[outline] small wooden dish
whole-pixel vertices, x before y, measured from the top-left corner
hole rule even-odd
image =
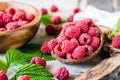
[[[0,10],[5,10],[10,7],[11,7],[23,10],[23,12],[24,10],[26,14],[30,13],[35,14],[35,16],[34,20],[33,20],[29,23],[24,26],[21,27],[14,30],[8,31],[6,31],[0,32],[0,52],[4,52],[10,48],[18,48],[25,44],[26,43],[31,40],[36,33],[39,27],[40,23],[41,15],[38,10],[34,7],[30,5],[23,3],[11,1],[9,2],[0,2]]]
[[[78,64],[82,62],[84,62],[88,60],[89,60],[97,55],[100,51],[102,47],[103,43],[103,35],[101,31],[98,27],[99,26],[95,26],[100,30],[100,38],[101,42],[99,46],[96,51],[94,51],[91,55],[87,56],[80,60],[75,59],[71,60],[66,59],[62,58],[59,57],[54,54],[53,52],[51,53],[54,58],[64,63],[69,64]]]

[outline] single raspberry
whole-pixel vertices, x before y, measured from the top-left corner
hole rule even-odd
[[[12,17],[14,17],[10,14],[7,13],[3,15],[2,19],[4,22],[5,23],[13,22],[12,21]]]
[[[25,21],[21,21],[21,20],[17,22],[19,28],[20,27],[25,25],[29,22]]]
[[[29,23],[30,22],[35,18],[35,15],[33,14],[30,14],[26,15],[26,19]]]
[[[4,71],[0,71],[0,80],[8,80],[8,78]]]
[[[13,22],[14,21],[24,20],[25,19],[25,15],[24,11],[20,10],[16,10],[16,13],[14,14],[12,20],[13,18]]]
[[[94,21],[90,18],[84,18],[86,19],[82,19],[87,23],[88,27],[93,27],[94,25]]]
[[[85,49],[86,55],[89,55],[93,53],[93,47],[89,45],[84,45]]]
[[[5,26],[5,22],[4,21],[0,19],[0,26],[3,27]]]
[[[112,41],[112,46],[116,48],[120,49],[120,35],[119,35],[115,37],[114,37]]]
[[[15,13],[15,9],[11,7],[12,8],[8,8],[6,11],[6,13],[8,13],[12,15],[16,14]]]
[[[65,40],[69,40],[69,37],[64,35],[61,35],[57,37],[58,44],[59,42],[60,44]]]
[[[75,14],[81,11],[82,10],[78,7],[76,7],[75,9],[74,7],[73,13]]]
[[[19,76],[17,80],[30,80],[30,76],[26,75],[23,75]]]
[[[63,52],[60,44],[57,44],[54,49],[55,56],[56,54],[57,56],[62,58],[65,57],[65,53]]]
[[[6,31],[6,28],[0,28],[0,32],[5,31]]]
[[[88,26],[85,21],[81,20],[77,20],[76,22],[75,20],[76,26],[80,27],[82,32],[87,32],[89,28],[88,27]]]
[[[58,11],[58,7],[57,6],[53,4],[50,8],[51,13],[52,12],[54,12]]]
[[[90,27],[88,31],[88,35],[89,34],[92,36],[99,36],[100,34],[100,30],[99,32],[98,28],[94,27]]]
[[[69,17],[68,15],[67,22],[73,22],[74,15],[70,15]]]
[[[79,43],[77,39],[75,38],[73,38],[69,41],[72,42],[76,47],[79,46]]]
[[[77,26],[71,26],[67,28],[66,29],[66,33],[65,31],[66,36],[69,36],[71,38],[78,38],[81,32],[79,27]]]
[[[5,13],[2,11],[0,11],[0,19],[2,19],[2,18]]]
[[[92,39],[90,35],[86,33],[84,33],[80,35],[79,40],[80,44],[85,45],[86,44],[90,44]]]
[[[40,10],[42,14],[43,15],[49,14],[48,13],[48,12],[46,8],[41,8]]]
[[[56,35],[58,31],[56,27],[54,25],[50,24],[46,26],[46,31],[48,35]]]
[[[55,72],[54,77],[58,79],[59,80],[68,80],[69,76],[69,71],[64,67],[59,67],[61,68],[57,68],[59,69]]]
[[[32,64],[36,64],[40,65],[44,67],[46,66],[46,61],[40,57],[33,57],[30,62]]]
[[[53,39],[49,41],[48,44],[49,50],[50,48],[51,52],[58,43],[56,39]]]
[[[61,23],[62,21],[62,20],[60,16],[52,16],[54,17],[50,17],[52,18],[50,19],[52,23],[57,24]]]
[[[95,37],[92,37],[91,45],[95,51],[99,46],[100,42],[100,39],[99,38],[94,36]]]
[[[45,42],[41,47],[41,52],[44,54],[50,54],[50,50],[48,46],[48,42]]]
[[[86,53],[85,52],[85,47],[83,46],[80,46],[76,47],[72,53],[73,58],[76,59],[83,59]]]
[[[18,26],[16,22],[11,22],[7,24],[6,23],[5,27],[8,31],[11,30],[16,30],[14,29],[18,28]]]
[[[75,26],[75,23],[73,22],[68,22],[66,23],[65,23],[62,25],[62,29],[65,29],[69,27],[70,26]]]
[[[73,58],[71,53],[67,53],[66,56],[67,59],[72,60]]]

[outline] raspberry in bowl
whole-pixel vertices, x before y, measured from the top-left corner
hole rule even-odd
[[[38,10],[34,7],[28,4],[18,2],[10,1],[8,2],[0,2],[0,45],[1,43],[0,48],[0,52],[4,52],[11,48],[18,48],[20,47],[32,39],[36,33],[39,27],[40,23],[41,15]]]
[[[69,64],[77,64],[88,60],[92,58],[96,55],[98,54],[102,47],[103,43],[103,36],[99,28],[95,25],[93,20],[89,18],[85,18],[85,19],[72,22],[68,22],[63,24],[62,27],[62,29],[60,33],[54,41],[57,41],[56,42],[52,48],[52,51],[50,46],[54,44],[49,42],[53,41],[54,40],[52,40],[48,42],[46,43],[48,43],[48,47],[51,52],[52,56],[57,59],[61,61],[62,62]]]

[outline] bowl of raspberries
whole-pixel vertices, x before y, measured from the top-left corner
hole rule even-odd
[[[69,22],[65,23],[62,25],[62,29],[58,36],[57,35],[56,39],[52,39],[51,41],[46,42],[42,45],[41,50],[44,54],[49,54],[51,53],[53,57],[61,61],[62,62],[69,64],[77,64],[88,60],[92,58],[96,55],[98,54],[102,47],[103,43],[103,37],[102,33],[99,28],[99,27],[95,25],[93,20],[89,18],[83,18],[85,19],[75,21],[73,22]]]
[[[9,1],[11,2],[0,2],[0,45],[1,43],[0,48],[0,52],[4,52],[10,48],[18,48],[20,47],[27,42],[33,38],[33,37],[36,33],[39,27],[40,23],[41,15],[38,10],[34,7],[30,5],[24,3]]]

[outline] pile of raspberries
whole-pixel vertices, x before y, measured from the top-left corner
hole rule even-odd
[[[87,56],[91,55],[99,46],[101,41],[100,40],[100,32],[98,28],[96,26],[95,28],[94,21],[92,19],[88,18],[84,18],[83,20],[79,20],[77,21],[64,23],[62,26],[62,29],[59,35],[56,39],[52,39],[51,41],[46,42],[42,45],[41,50],[44,54],[50,54],[51,52],[51,51],[56,55],[61,58],[72,60],[73,59],[80,59],[78,60],[82,59]]]
[[[26,14],[23,10],[19,9],[12,8],[8,8],[8,9],[5,10],[7,11],[0,10],[0,31],[4,31],[15,30],[15,29],[25,25],[30,22],[35,18],[35,15],[31,13],[30,14]]]

